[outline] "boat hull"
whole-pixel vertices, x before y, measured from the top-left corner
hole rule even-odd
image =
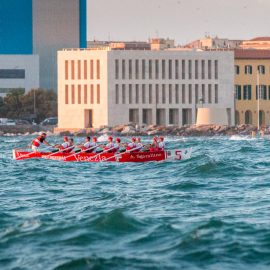
[[[56,153],[45,152],[21,152],[13,150],[13,158],[17,160],[29,159],[36,158],[41,158],[61,161],[72,162],[143,162],[160,161],[172,159],[176,160],[180,160],[187,159],[191,157],[191,149],[180,149],[178,150],[161,151],[149,152],[135,152],[125,153],[127,152],[121,153],[99,153],[101,154],[93,153],[64,153],[60,152]]]

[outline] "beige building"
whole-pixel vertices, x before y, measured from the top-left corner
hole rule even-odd
[[[112,50],[108,48],[107,50],[89,49],[84,50],[76,49],[67,49],[58,52],[58,112],[59,122],[58,127],[64,129],[78,129],[90,127],[111,126],[133,122],[139,124],[175,125],[179,126],[195,123],[197,107],[221,108],[226,111],[230,124],[234,124],[234,56],[232,52],[219,52],[171,51]]]
[[[237,124],[251,124],[258,127],[258,121],[261,126],[270,126],[270,50],[240,50],[235,50],[235,82],[236,104],[236,114],[235,116]]]
[[[259,37],[249,40],[243,41],[240,47],[244,49],[257,49],[266,50],[270,50],[270,37]]]

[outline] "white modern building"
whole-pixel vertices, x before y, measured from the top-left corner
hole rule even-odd
[[[25,91],[30,89],[39,88],[39,55],[0,55],[0,64],[1,62],[0,71],[0,96],[2,97],[6,95],[11,89],[17,88],[21,88]]]
[[[234,124],[234,57],[233,52],[177,51],[153,51],[97,49],[88,49],[84,50],[76,49],[67,49],[58,52],[58,112],[59,122],[58,127],[64,129],[78,129],[90,127],[97,127],[105,125],[110,126],[132,122],[139,124],[178,125],[193,124],[196,120],[196,112],[198,107],[218,108],[225,110],[229,120],[228,124]]]

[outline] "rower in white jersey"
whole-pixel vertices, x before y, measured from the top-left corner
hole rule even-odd
[[[140,151],[142,150],[144,146],[141,142],[141,138],[139,136],[136,140],[136,147],[137,149],[135,150]]]
[[[158,146],[158,150],[160,151],[164,151],[165,147],[164,137],[159,137]]]

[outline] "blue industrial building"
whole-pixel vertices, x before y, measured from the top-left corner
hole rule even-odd
[[[87,0],[0,0],[0,55],[28,55],[39,55],[40,87],[56,90],[57,80],[57,50],[64,48],[73,48],[75,47],[86,48],[87,44],[87,15]]]

